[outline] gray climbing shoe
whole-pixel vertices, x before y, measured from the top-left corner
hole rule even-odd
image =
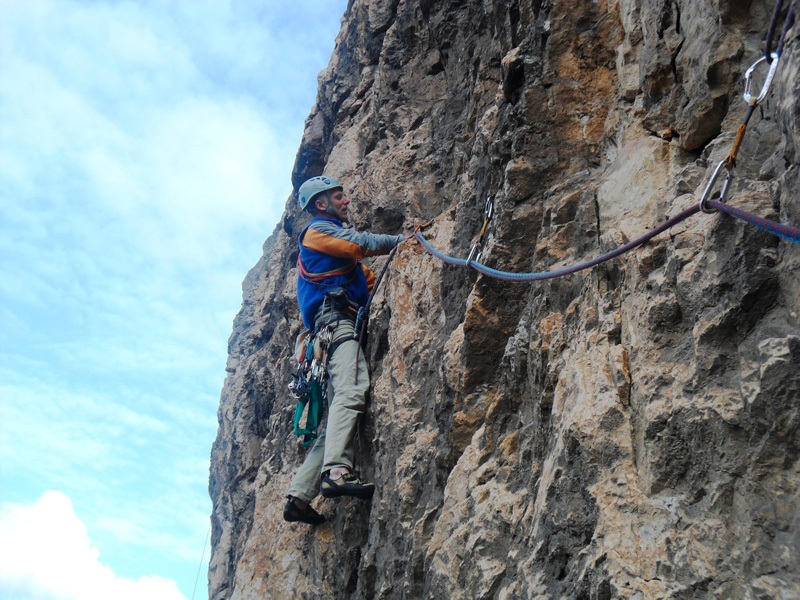
[[[367,499],[371,498],[375,490],[375,485],[372,483],[366,483],[361,481],[357,474],[351,473],[346,473],[337,479],[331,479],[328,474],[323,478],[320,487],[321,494],[326,498],[333,498],[343,496],[351,496],[363,499]]]

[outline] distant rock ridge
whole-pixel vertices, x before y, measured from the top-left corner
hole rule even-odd
[[[291,197],[281,221],[264,246],[264,255],[243,281],[243,307],[235,319],[211,462],[212,534],[209,592],[211,600],[303,599],[799,598],[800,583],[800,247],[723,214],[697,214],[630,254],[580,273],[539,283],[507,283],[442,263],[409,241],[397,253],[373,304],[368,351],[373,387],[357,440],[359,469],[378,486],[373,501],[319,499],[315,505],[330,521],[316,529],[283,522],[281,514],[286,488],[305,452],[291,432],[294,403],[285,389],[292,373],[291,344],[301,325],[295,298],[297,236],[306,220]],[[350,1],[291,175],[294,185],[323,171],[345,182],[356,227],[387,233],[411,232],[416,225],[434,219],[426,235],[439,250],[464,259],[479,235],[485,198],[494,196],[496,209],[481,262],[512,272],[542,271],[589,259],[635,238],[698,201],[714,167],[727,156],[745,112],[743,74],[760,55],[774,2],[697,0],[485,0],[478,2],[416,0]],[[800,225],[800,58],[793,29],[768,99],[755,111],[739,151],[728,202],[757,215]]]

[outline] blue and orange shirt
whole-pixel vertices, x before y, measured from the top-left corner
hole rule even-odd
[[[299,236],[298,277],[297,293],[299,306],[304,326],[313,330],[316,315],[322,304],[326,293],[336,288],[342,288],[353,305],[360,307],[366,304],[375,279],[374,273],[360,262],[361,258],[385,254],[406,238],[402,235],[389,235],[355,231],[344,227],[340,219],[315,217]]]

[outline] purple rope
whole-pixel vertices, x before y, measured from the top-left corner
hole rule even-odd
[[[415,237],[428,252],[443,262],[447,264],[458,266],[469,266],[466,260],[447,255],[435,249],[422,235],[421,231],[417,230],[414,234]]]
[[[764,55],[767,62],[771,64],[772,60],[772,44],[783,2],[780,0],[776,0],[776,4],[771,18],[767,34],[765,40],[765,50]],[[788,31],[791,27],[794,21],[794,8],[795,0],[791,0],[785,19],[783,29],[776,49],[776,53],[780,59],[783,50]]]
[[[800,244],[800,230],[796,227],[789,226],[766,219],[752,214],[727,204],[711,200],[707,202],[709,207],[715,209],[725,212],[756,227],[794,243]]]
[[[657,235],[663,232],[700,211],[699,203],[684,210],[661,225],[638,238],[605,254],[590,260],[568,267],[547,272],[529,273],[515,273],[494,269],[475,261],[469,261],[445,255],[432,247],[418,230],[414,235],[428,252],[447,263],[462,266],[468,266],[487,276],[508,281],[534,281],[543,280],[565,276],[597,265],[612,259],[633,249],[645,243]]]
[[[514,273],[491,268],[479,262],[452,257],[437,250],[427,241],[419,230],[413,235],[427,251],[447,264],[471,267],[480,273],[490,277],[508,281],[538,281],[566,276],[592,267],[617,257],[645,243],[651,239],[700,211],[700,205],[696,204],[682,211],[656,228],[630,242],[596,258],[567,267],[546,272],[524,273]],[[800,230],[796,227],[789,226],[756,216],[724,203],[709,199],[708,207],[721,211],[761,229],[794,243],[800,244]]]
[[[771,63],[772,59],[771,57],[772,41],[777,25],[778,17],[782,7],[782,0],[777,0],[770,22],[765,41],[765,57],[768,63]]]
[[[783,51],[784,46],[788,31],[791,27],[794,21],[794,0],[790,4],[789,9],[786,16],[782,33],[780,40],[776,49],[776,54],[780,57]]]

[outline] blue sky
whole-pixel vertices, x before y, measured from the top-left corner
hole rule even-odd
[[[212,507],[207,492],[208,464],[232,321],[241,304],[241,281],[261,255],[261,245],[277,223],[291,188],[290,175],[305,120],[316,98],[317,75],[328,63],[347,0],[171,0],[145,1],[0,0],[0,441],[0,596],[7,600],[45,600],[146,597],[152,600],[191,598]],[[195,598],[206,598],[207,548]]]

